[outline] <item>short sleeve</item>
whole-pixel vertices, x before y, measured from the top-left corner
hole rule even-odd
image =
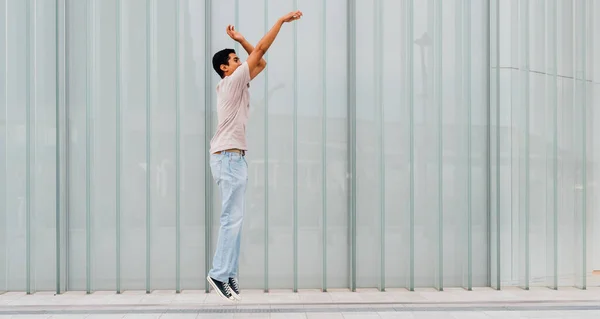
[[[244,62],[234,71],[232,75],[229,76],[230,87],[238,89],[247,86],[251,79],[250,78],[250,74],[249,67],[247,63],[248,62]]]

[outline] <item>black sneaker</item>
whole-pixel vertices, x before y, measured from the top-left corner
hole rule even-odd
[[[231,288],[233,297],[237,300],[242,300],[238,282],[237,281],[235,278],[229,278],[229,287]]]
[[[231,287],[230,289],[229,283],[219,281],[208,276],[207,280],[217,293],[218,295],[227,300],[232,301],[237,300],[233,297]]]

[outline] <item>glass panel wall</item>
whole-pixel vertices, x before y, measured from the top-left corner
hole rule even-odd
[[[598,78],[597,74],[598,34],[594,28],[593,14],[598,12],[597,4],[592,1],[531,1],[495,1],[491,22],[492,47],[491,98],[491,175],[496,177],[492,184],[492,213],[495,230],[491,232],[495,276],[500,276],[504,285],[517,285],[527,289],[532,286],[544,286],[555,288],[562,286],[573,286],[584,288],[589,285],[598,285],[598,279],[592,276],[593,264],[589,259],[600,254],[597,244],[593,249],[594,227],[591,222],[598,218],[597,203],[598,191],[597,182],[598,150],[594,130],[598,124],[596,114]]]
[[[594,108],[600,100],[600,22],[600,5],[592,0],[400,0],[206,0],[0,0],[0,287],[0,291],[98,291],[207,289],[205,278],[215,252],[221,203],[210,170],[207,150],[217,124],[215,87],[220,79],[212,69],[211,57],[217,50],[233,47],[244,61],[249,55],[224,32],[230,23],[255,45],[282,14],[300,8],[304,19],[284,26],[267,55],[268,68],[250,83],[249,171],[239,279],[244,288],[274,290],[355,288],[400,289],[515,286],[584,287],[600,284],[593,271],[600,269],[600,200],[599,110]]]

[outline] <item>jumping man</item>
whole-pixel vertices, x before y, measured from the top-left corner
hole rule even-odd
[[[243,64],[233,49],[224,49],[216,53],[212,60],[213,67],[222,79],[216,86],[217,100],[218,126],[212,141],[210,151],[211,155],[210,164],[213,177],[219,187],[222,201],[219,235],[212,268],[209,272],[207,280],[220,296],[230,301],[241,300],[237,276],[240,247],[241,232],[245,208],[245,191],[248,177],[245,156],[247,150],[246,135],[246,125],[249,113],[249,82],[265,69],[266,61],[262,58],[273,42],[284,23],[299,20],[303,14],[299,11],[293,11],[280,18],[270,30],[258,43],[254,49],[232,25],[227,26],[227,34],[234,40],[240,43],[250,56]]]

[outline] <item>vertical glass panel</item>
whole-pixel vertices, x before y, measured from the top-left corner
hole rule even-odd
[[[439,193],[438,137],[438,124],[439,110],[434,103],[435,99],[433,88],[434,74],[433,58],[435,47],[434,43],[433,16],[434,10],[433,1],[414,1],[413,12],[413,38],[414,42],[409,49],[413,51],[413,82],[412,86],[414,97],[414,150],[415,207],[414,229],[415,251],[415,287],[434,287],[438,253],[439,219]]]
[[[597,180],[593,178],[597,167],[594,163],[594,109],[594,83],[592,82],[594,78],[594,33],[599,32],[593,29],[594,23],[594,7],[599,5],[593,1],[586,0],[584,9],[585,21],[585,35],[584,58],[586,59],[584,67],[585,72],[585,115],[583,118],[585,122],[585,159],[586,167],[584,176],[586,189],[584,204],[585,206],[585,225],[586,232],[584,253],[586,257],[585,271],[584,275],[586,279],[588,287],[599,285],[595,281],[598,276],[593,276],[594,266],[594,246],[598,246],[593,242],[596,231],[594,227],[595,216],[598,216],[594,209],[594,195],[597,194]]]
[[[31,257],[32,291],[50,291],[55,290],[56,270],[56,184],[56,116],[56,56],[55,1],[35,1],[30,8],[32,37],[31,45],[32,71],[30,87],[32,91],[31,98],[31,152],[32,161],[31,170],[32,182],[30,189],[32,194],[31,201]]]
[[[575,246],[574,271],[575,275],[574,284],[577,287],[586,289],[587,243],[587,217],[586,213],[587,173],[586,137],[587,133],[586,124],[587,80],[586,71],[586,48],[587,44],[586,29],[586,0],[578,0],[574,2],[575,18],[575,34],[574,38],[575,44],[575,73],[574,116],[573,120],[574,132],[574,142],[575,173],[574,242]]]
[[[457,0],[453,1],[444,1],[443,11],[445,16],[443,38],[447,39],[443,44],[445,53],[443,59],[443,93],[444,106],[443,129],[444,142],[443,147],[444,161],[443,165],[444,213],[443,225],[444,257],[444,287],[463,287],[463,271],[468,265],[467,221],[468,205],[468,157],[468,110],[466,106],[463,81],[464,73],[463,42],[464,38],[463,25],[463,0]]]
[[[227,25],[232,24],[235,20],[235,0],[227,0],[225,1],[211,1],[211,22],[222,21],[229,21],[228,23],[211,25],[210,36],[211,41],[209,50],[211,55],[222,49],[229,48],[234,48],[235,43],[229,38],[224,29]],[[212,215],[210,229],[210,248],[209,261],[208,265],[212,267],[219,232],[221,209],[221,194],[218,186],[214,182],[212,178]],[[210,139],[214,135],[217,125],[217,100],[215,88],[221,78],[213,71],[209,76],[211,83],[207,83],[209,89],[213,92],[211,95],[211,102],[207,109],[211,111],[210,118],[212,129]],[[209,151],[210,145],[206,145],[205,153]]]
[[[357,287],[379,287],[380,279],[381,241],[379,235],[381,231],[380,219],[381,201],[380,192],[381,162],[378,138],[380,136],[377,118],[378,112],[376,78],[380,75],[376,72],[380,47],[379,49],[375,40],[376,6],[372,2],[356,1],[356,41],[357,45],[356,50],[357,63],[356,68],[356,180],[356,259]]]
[[[547,240],[546,225],[547,199],[546,184],[547,180],[546,171],[547,164],[545,139],[546,135],[546,76],[544,72],[546,63],[545,34],[545,1],[534,0],[530,4],[528,27],[530,47],[529,58],[531,62],[530,67],[529,109],[531,114],[529,131],[530,137],[529,147],[530,157],[530,177],[529,194],[530,204],[529,208],[530,224],[530,258],[531,270],[530,285],[535,286],[546,286],[546,261],[547,255],[546,246]]]
[[[0,182],[0,274],[0,291],[7,291],[7,272],[8,256],[7,252],[8,246],[7,234],[9,227],[7,220],[8,215],[7,202],[7,189],[8,185],[7,180],[7,166],[8,158],[7,145],[8,137],[7,114],[6,93],[7,73],[6,62],[7,48],[6,29],[8,16],[6,9],[6,0],[0,0],[0,74],[2,74],[2,85],[0,85]],[[1,63],[2,60],[6,63]]]
[[[575,236],[574,231],[574,178],[573,174],[575,161],[572,148],[573,140],[573,129],[572,125],[573,115],[573,79],[559,79],[558,99],[559,101],[559,117],[558,121],[559,133],[558,182],[559,184],[557,194],[559,194],[558,203],[559,207],[558,220],[558,266],[559,286],[573,286],[574,282],[574,243]]]
[[[512,221],[513,223],[513,210],[512,167],[513,163],[512,140],[512,101],[511,97],[512,85],[512,70],[501,66],[500,73],[499,99],[500,135],[499,139],[500,147],[500,159],[501,163],[500,170],[499,186],[500,194],[499,198],[500,202],[500,242],[501,276],[502,284],[511,285],[515,285],[515,269],[513,259],[514,240]]]
[[[146,288],[146,182],[146,172],[148,168],[146,160],[146,136],[147,132],[146,121],[147,102],[146,77],[146,0],[129,0],[121,2],[121,94],[122,142],[121,215],[121,273],[122,290],[129,290],[134,289],[141,290]]]
[[[499,0],[490,1],[489,21],[490,39],[490,118],[490,164],[490,215],[490,286],[496,289],[501,289],[500,277],[501,273],[500,238],[500,217],[501,213],[500,198],[500,169],[501,165],[500,148],[500,82],[500,51],[499,46],[500,42],[499,35]]]
[[[383,109],[384,137],[385,175],[385,260],[386,286],[390,288],[409,287],[410,275],[410,155],[410,111],[406,99],[407,92],[406,73],[406,22],[396,18],[400,16],[405,17],[406,6],[400,1],[387,0],[383,1],[382,16],[384,23],[382,38],[384,39],[381,50],[383,58],[379,63],[384,64],[381,94],[381,100]]]
[[[488,88],[489,74],[487,70],[488,64],[488,38],[487,17],[488,5],[486,1],[470,1],[470,55],[470,90],[469,94],[471,98],[471,127],[470,131],[471,149],[471,215],[471,230],[472,258],[471,262],[472,272],[472,287],[481,287],[489,285],[489,255],[490,243],[488,234],[489,214],[488,197],[489,183],[488,142],[489,144],[488,115],[489,110],[488,101]]]
[[[436,153],[438,176],[437,187],[438,191],[437,224],[437,229],[438,235],[436,236],[437,244],[434,245],[436,251],[435,264],[434,287],[439,290],[443,290],[443,169],[443,112],[442,85],[443,81],[442,76],[443,72],[442,55],[443,42],[442,37],[443,24],[442,5],[442,1],[432,1],[433,5],[433,12],[431,15],[434,19],[429,21],[434,35],[433,53],[431,58],[433,62],[434,68],[433,84],[432,84],[434,95],[434,106],[437,111],[437,121],[436,125],[437,141],[437,155]]]
[[[545,49],[546,55],[546,89],[545,93],[546,101],[545,106],[546,122],[545,137],[543,140],[546,145],[546,181],[545,185],[546,195],[546,232],[545,243],[546,263],[545,274],[546,278],[545,283],[548,287],[557,288],[557,238],[557,231],[558,227],[557,220],[557,182],[558,184],[557,147],[558,130],[557,123],[558,118],[557,107],[557,91],[558,87],[557,74],[557,6],[555,1],[547,3],[545,24],[546,32],[546,44]]]
[[[57,106],[56,104],[58,126],[57,130],[58,144],[59,149],[57,153],[58,159],[59,178],[56,182],[59,188],[58,205],[57,221],[59,229],[57,231],[57,251],[58,259],[56,262],[59,267],[57,272],[58,279],[56,283],[58,293],[66,292],[67,282],[68,247],[67,242],[68,229],[67,206],[68,208],[67,195],[68,184],[67,179],[67,166],[68,160],[67,145],[68,141],[67,134],[68,128],[66,100],[67,94],[67,66],[66,23],[67,11],[66,6],[67,0],[57,0],[58,13],[57,20],[58,36],[57,40],[58,50],[58,79],[59,83],[58,90]]]
[[[246,193],[246,212],[244,220],[240,258],[240,280],[246,288],[264,288],[265,270],[265,195],[267,184],[265,180],[265,152],[268,146],[264,144],[267,120],[265,122],[266,101],[272,94],[280,90],[282,86],[268,84],[267,74],[269,69],[279,67],[272,63],[267,55],[266,59],[268,64],[266,70],[252,80],[250,87],[250,116],[247,128],[247,139],[250,149],[246,157],[248,164],[248,181]],[[255,1],[238,1],[239,5],[238,9],[239,23],[234,27],[239,30],[254,47],[265,34],[265,29],[271,28],[272,24],[265,26],[265,9],[266,1]],[[237,54],[245,61],[249,55],[240,45]],[[224,25],[214,24],[215,31],[221,32]],[[233,47],[233,41],[229,40],[227,47]],[[275,41],[273,46],[278,45],[279,41],[279,36]],[[214,47],[214,52],[221,49],[221,47]],[[285,28],[291,27],[286,24]],[[214,74],[213,70],[208,71]]]
[[[326,55],[325,83],[326,87],[326,133],[326,173],[327,187],[326,191],[327,205],[326,209],[327,215],[327,250],[326,259],[328,288],[349,288],[348,246],[349,240],[348,235],[349,224],[347,198],[348,147],[348,135],[347,80],[339,81],[348,77],[347,62],[347,54],[341,54],[337,48],[347,48],[347,2],[343,0],[329,0],[325,2],[326,6]]]
[[[67,237],[68,247],[68,285],[67,290],[86,290],[86,274],[86,179],[86,123],[87,65],[88,61],[87,46],[87,28],[88,24],[87,5],[89,1],[71,1],[67,2],[68,37],[67,42],[67,84],[68,88],[66,97],[68,129],[68,169],[67,174],[68,192],[68,233]]]
[[[5,5],[6,15],[5,25],[6,31],[5,45],[6,77],[11,81],[6,81],[5,91],[6,155],[6,180],[12,182],[6,190],[6,217],[5,221],[6,229],[6,290],[16,290],[25,291],[27,280],[26,275],[27,251],[26,238],[27,234],[26,219],[26,188],[27,184],[26,175],[26,163],[28,147],[26,140],[26,133],[27,125],[26,110],[28,89],[27,62],[27,40],[27,5],[26,1],[7,0]]]
[[[293,288],[293,247],[293,214],[294,210],[293,191],[294,187],[293,168],[293,146],[295,142],[293,138],[294,118],[293,118],[295,78],[293,64],[294,48],[293,25],[286,24],[282,28],[277,38],[277,45],[273,45],[268,51],[268,62],[270,66],[264,71],[268,73],[269,88],[282,87],[278,90],[273,92],[268,98],[268,128],[269,180],[267,184],[269,188],[269,230],[268,236],[269,254],[269,278],[270,288]],[[293,0],[277,1],[269,0],[268,5],[268,20],[270,28],[281,15],[294,9]]]
[[[90,160],[92,164],[90,173],[92,182],[90,207],[92,220],[91,224],[92,276],[92,284],[93,290],[116,290],[116,219],[115,212],[116,194],[115,190],[116,180],[116,113],[116,50],[116,0],[107,1],[93,1],[94,18],[90,22],[92,39],[91,51],[88,55],[91,60],[90,100],[93,120],[90,139],[92,152]]]
[[[576,204],[575,199],[575,168],[574,129],[574,102],[573,59],[574,44],[573,30],[573,1],[559,1],[559,17],[557,25],[559,32],[558,71],[559,77],[558,100],[558,185],[559,183],[557,194],[559,194],[558,203],[559,207],[558,218],[558,266],[559,286],[574,286],[575,239],[574,209]]]
[[[519,50],[521,46],[519,31],[520,20],[519,17],[519,0],[513,0],[511,4],[509,16],[511,28],[510,39],[511,43],[510,62],[509,100],[510,114],[510,152],[511,156],[510,173],[510,226],[511,245],[509,250],[511,258],[511,279],[512,285],[519,286],[520,272],[523,269],[520,266],[521,255],[520,257],[521,224],[520,215],[521,210],[520,205],[520,192],[522,191],[521,182],[521,172],[524,168],[521,167],[524,148],[524,141],[522,141],[523,113],[522,100],[518,100],[522,93],[519,87],[520,83],[519,62]]]
[[[204,272],[205,223],[204,208],[205,178],[213,178],[205,175],[205,153],[208,148],[204,144],[205,139],[204,116],[205,72],[212,72],[205,69],[206,61],[204,46],[205,42],[205,29],[204,25],[205,9],[204,3],[193,0],[180,0],[180,44],[179,48],[180,78],[180,132],[181,158],[179,163],[180,167],[181,207],[181,239],[181,289],[200,289],[205,286]]]
[[[530,181],[530,118],[531,106],[530,99],[529,48],[529,20],[529,1],[523,0],[519,0],[519,31],[518,76],[517,99],[520,111],[514,114],[518,129],[518,147],[519,151],[518,164],[518,181],[519,185],[518,198],[519,234],[518,267],[519,265],[519,285],[525,289],[529,289],[530,281],[530,242],[529,238],[530,234],[530,193],[529,189]]]
[[[500,242],[500,254],[501,283],[508,285],[514,285],[514,259],[512,253],[515,240],[512,232],[513,208],[512,169],[513,165],[512,138],[513,133],[512,114],[512,86],[513,72],[512,51],[516,46],[512,39],[514,24],[512,16],[514,1],[500,1],[497,15],[499,28],[498,32],[499,72],[499,95],[497,99],[499,108],[496,121],[499,125],[499,133],[497,150],[499,154],[500,168],[498,185],[499,193],[499,206]],[[511,28],[499,27],[510,24]]]
[[[150,44],[150,87],[151,129],[151,161],[152,168],[150,181],[152,204],[150,239],[151,251],[151,289],[172,289],[175,283],[176,265],[176,201],[176,160],[175,156],[176,122],[176,58],[175,54],[176,6],[175,1],[167,0],[155,0],[150,2],[151,7]]]
[[[323,75],[324,60],[323,51],[324,38],[326,35],[323,31],[323,0],[299,0],[298,5],[303,12],[312,12],[301,19],[302,24],[297,25],[297,100],[297,178],[298,246],[298,288],[315,288],[321,286],[323,270],[323,214],[327,213],[323,208],[323,194],[327,192],[323,188],[322,149],[323,139],[323,118],[325,85]]]
[[[592,61],[589,66],[593,80],[590,91],[591,101],[588,105],[591,113],[587,116],[593,122],[588,127],[591,131],[588,145],[592,144],[592,149],[588,152],[593,158],[593,170],[589,174],[594,177],[588,181],[588,185],[594,185],[588,193],[588,200],[591,201],[593,216],[593,239],[591,242],[594,256],[592,268],[595,272],[590,286],[600,286],[600,184],[600,137],[600,110],[594,106],[600,103],[600,60],[598,56],[600,52],[600,24],[600,19],[591,19],[591,25],[590,30],[592,42],[590,45],[592,52]],[[600,12],[600,4],[592,2],[591,6],[588,10],[593,17],[597,17]]]
[[[228,0],[224,1],[211,1],[211,22],[213,22],[210,32],[210,49],[211,55],[222,49],[235,47],[235,42],[226,34],[225,29],[229,24],[234,24],[236,8],[234,0]],[[212,215],[210,229],[210,252],[208,265],[212,267],[219,232],[221,209],[221,194],[218,186],[214,182],[212,178],[212,198],[213,196]],[[212,90],[211,99],[211,104],[206,108],[211,110],[210,118],[212,127],[211,135],[209,139],[214,135],[218,124],[217,119],[217,97],[215,91],[216,86],[220,79],[216,72],[212,71],[209,76],[212,80],[208,85],[208,89]],[[219,24],[215,21],[228,21],[230,22]],[[206,145],[205,153],[209,151],[210,145]],[[250,180],[250,172],[248,172],[248,177]],[[240,254],[240,262],[242,257]]]

